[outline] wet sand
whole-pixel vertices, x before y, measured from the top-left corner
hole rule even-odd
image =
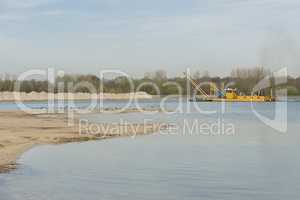
[[[102,132],[95,134],[84,134],[79,125],[79,119],[75,120],[74,126],[68,126],[66,115],[62,114],[30,114],[20,111],[0,111],[0,173],[7,172],[17,167],[16,160],[22,153],[36,145],[45,144],[59,144],[73,142],[79,142],[83,141],[105,139],[115,137],[119,137],[148,134],[159,131],[161,128],[161,124],[142,124],[130,125],[131,128],[119,128],[127,125],[112,124],[108,126],[109,128]],[[134,132],[132,127],[135,127]]]

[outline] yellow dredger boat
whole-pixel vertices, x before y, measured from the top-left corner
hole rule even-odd
[[[263,96],[259,95],[243,96],[237,94],[237,89],[228,88],[226,89],[225,90],[225,94],[221,96],[217,97],[216,96],[208,95],[195,96],[195,97],[190,100],[193,101],[217,101],[222,102],[220,101],[233,102],[269,102],[276,101],[274,100],[276,99],[271,96]]]
[[[195,89],[203,95],[199,96],[195,96],[189,100],[194,101],[210,101],[223,102],[221,101],[230,102],[271,102],[276,100],[272,95],[272,88],[271,90],[271,94],[270,96],[258,95],[249,95],[251,96],[243,95],[238,95],[238,93],[237,89],[229,88],[225,89],[224,92],[218,92],[221,94],[217,95],[207,95],[204,90],[199,87],[199,86],[194,80],[189,77],[188,78],[192,84]],[[210,90],[215,90],[214,86],[213,89]]]

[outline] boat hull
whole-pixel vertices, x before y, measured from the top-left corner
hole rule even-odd
[[[272,102],[276,101],[275,99],[271,97],[259,96],[238,96],[237,98],[231,99],[226,98],[208,97],[196,97],[189,100],[192,102]]]

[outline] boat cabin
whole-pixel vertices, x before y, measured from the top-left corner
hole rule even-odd
[[[225,98],[228,99],[237,99],[238,95],[237,94],[237,89],[230,88],[226,88],[228,89],[225,89]]]

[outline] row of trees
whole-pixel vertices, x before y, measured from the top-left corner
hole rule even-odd
[[[50,91],[59,92],[70,92],[69,88],[71,88],[79,83],[89,83],[84,85],[79,84],[74,92],[90,92],[88,85],[93,86],[94,90],[93,92],[99,92],[101,89],[101,82],[98,76],[92,75],[65,75],[62,77],[58,77],[53,85],[46,80],[28,80],[20,82],[20,92],[46,92]],[[234,87],[244,94],[250,94],[254,86],[261,80],[268,75],[271,76],[271,72],[263,68],[253,68],[251,69],[236,69],[232,70],[231,75],[227,77],[213,77],[209,76],[208,72],[200,73],[198,71],[192,74],[194,80],[199,83],[208,82],[212,82],[220,88],[223,85],[230,83],[235,83],[230,87]],[[159,70],[152,73],[145,73],[144,77],[139,79],[131,79],[135,90],[144,91],[150,94],[157,94],[158,89],[162,95],[179,94],[178,85],[182,89],[181,93],[186,94],[188,93],[188,86],[189,82],[184,76],[168,78],[166,72],[162,70]],[[104,80],[102,86],[104,92],[113,93],[127,93],[131,91],[131,84],[126,77],[120,76],[113,78]],[[288,93],[291,95],[300,95],[300,77],[296,78],[288,77],[288,81],[285,85],[288,89]],[[14,79],[4,79],[0,81],[0,91],[14,91],[16,82]],[[208,93],[210,92],[211,86],[207,85],[201,88]]]

